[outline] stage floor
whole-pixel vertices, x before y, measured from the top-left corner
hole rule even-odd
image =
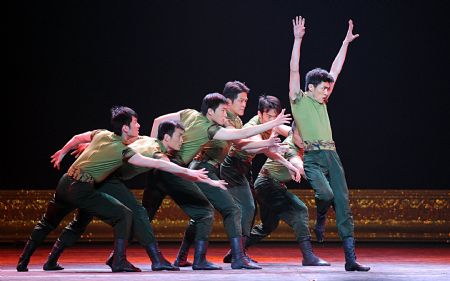
[[[193,280],[197,281],[208,280],[237,280],[241,281],[250,280],[294,280],[298,281],[309,280],[381,280],[450,280],[450,244],[439,243],[358,243],[357,248],[358,261],[371,267],[370,272],[345,272],[344,267],[344,258],[340,243],[326,243],[322,245],[314,244],[315,253],[331,263],[331,267],[301,267],[299,251],[295,243],[262,243],[250,249],[249,254],[264,268],[260,270],[232,270],[229,264],[222,264],[222,256],[227,250],[227,244],[219,242],[212,242],[208,250],[208,259],[223,266],[224,270],[218,271],[194,271],[190,268],[183,268],[178,272],[151,272],[149,259],[142,248],[135,244],[130,246],[128,252],[128,259],[144,271],[139,273],[112,273],[104,263],[110,251],[112,243],[92,244],[80,244],[65,251],[59,262],[66,268],[62,271],[45,272],[41,269],[51,246],[47,244],[40,247],[33,256],[29,266],[30,272],[16,272],[15,266],[22,249],[21,246],[0,245],[0,280],[43,280],[47,279],[68,281],[83,280],[131,280],[135,281],[146,280]],[[172,262],[177,252],[177,243],[161,243],[160,248],[166,257]],[[191,250],[189,260],[193,259]]]

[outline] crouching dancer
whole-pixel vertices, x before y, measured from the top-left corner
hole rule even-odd
[[[92,142],[89,146],[71,166],[67,173],[63,175],[59,182],[53,197],[48,204],[47,209],[41,220],[37,223],[26,244],[17,264],[17,271],[28,271],[27,267],[31,257],[38,245],[42,243],[49,233],[58,226],[62,219],[73,210],[78,209],[83,212],[97,217],[112,226],[114,230],[114,256],[111,266],[113,272],[126,272],[140,271],[126,260],[126,248],[132,222],[132,211],[117,200],[95,189],[95,184],[99,184],[125,163],[150,168],[158,168],[169,172],[189,174],[193,179],[199,180],[207,178],[202,170],[194,171],[183,168],[166,161],[145,157],[126,146],[138,139],[140,126],[137,120],[137,114],[131,109],[127,107],[114,107],[111,111],[112,115],[111,120],[112,132],[105,130],[98,130],[81,134],[75,136],[60,150],[52,156],[52,162],[58,170],[61,161],[68,151],[76,147],[81,143]]]

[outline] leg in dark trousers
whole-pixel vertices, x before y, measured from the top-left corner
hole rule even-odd
[[[196,184],[173,174],[161,171],[158,171],[156,176],[149,186],[144,190],[144,197],[143,204],[150,215],[150,219],[153,219],[163,200],[166,194],[170,196],[174,201],[195,223],[191,225],[189,230],[186,231],[188,238],[183,240],[183,249],[180,249],[179,254],[175,263],[180,259],[187,262],[187,251],[192,243],[199,244],[195,254],[197,258],[196,263],[194,261],[193,268],[202,270],[221,269],[220,267],[206,261],[206,255],[207,243],[212,227],[214,216],[214,209],[205,196]]]
[[[27,244],[19,260],[17,271],[26,271],[29,259],[38,244],[42,242],[51,230],[58,226],[62,219],[71,211],[78,208],[90,215],[95,216],[114,227],[115,245],[119,247],[118,257],[113,264],[113,271],[128,271],[128,269],[124,264],[124,258],[126,245],[119,240],[126,239],[129,233],[131,225],[131,211],[117,200],[108,195],[100,193],[94,190],[93,184],[75,181],[70,177],[65,174],[61,179],[56,190],[54,197],[49,204],[46,212],[42,220],[37,224],[30,237],[29,241],[31,245]]]

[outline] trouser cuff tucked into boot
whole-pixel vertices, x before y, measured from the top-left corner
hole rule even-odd
[[[193,236],[194,235],[190,235],[188,230],[186,230],[184,237],[175,261],[174,260],[174,265],[178,267],[183,267],[192,266],[192,263],[187,260],[188,256],[189,250],[194,241],[193,240],[191,236]]]
[[[159,250],[157,242],[155,242],[146,246],[146,251],[152,262],[152,271],[159,271],[163,270],[174,271],[178,271],[181,270],[177,267],[173,265],[168,261],[167,261]]]
[[[20,257],[16,268],[18,272],[27,272],[28,270],[28,265],[31,257],[37,247],[37,242],[36,242],[32,240],[28,240],[26,244]]]
[[[345,256],[346,263],[345,264],[345,270],[348,271],[369,271],[370,267],[359,264],[356,260],[355,247],[355,241],[353,237],[348,237],[343,239],[343,244]]]
[[[312,246],[311,244],[310,237],[309,237],[304,240],[300,241],[299,242],[299,243],[303,258],[302,263],[303,266],[328,266],[331,264],[316,256],[313,252]]]
[[[60,256],[64,250],[65,249],[65,245],[58,239],[55,243],[50,253],[46,262],[43,266],[43,270],[47,271],[62,270],[64,269],[58,262]]]
[[[116,239],[114,243],[114,249],[113,260],[111,266],[112,272],[140,272],[141,270],[130,263],[126,258],[126,251],[127,241],[124,239]]]
[[[241,237],[230,238],[231,248],[231,254],[232,258],[231,263],[231,268],[234,269],[260,269],[262,268],[255,263],[251,262],[249,258],[244,254],[243,246]]]
[[[222,268],[206,260],[206,254],[208,246],[208,241],[204,241],[200,240],[195,242],[195,246],[194,261],[192,267],[193,270],[221,270]]]

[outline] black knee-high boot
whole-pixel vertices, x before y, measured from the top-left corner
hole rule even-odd
[[[130,263],[126,258],[126,251],[127,241],[124,239],[116,239],[114,243],[114,255],[113,260],[111,266],[112,271],[115,272],[140,272],[141,270]]]
[[[314,228],[314,232],[316,236],[317,242],[321,243],[324,242],[325,236],[325,227],[328,210],[329,210],[331,206],[334,206],[334,202],[330,202],[326,201],[316,200],[316,205],[317,215],[316,222]]]
[[[345,264],[345,270],[348,271],[369,271],[370,267],[359,264],[356,260],[355,247],[355,241],[353,237],[348,237],[343,240],[343,244],[345,256],[346,263]]]
[[[65,248],[65,245],[58,239],[53,246],[53,247],[48,257],[46,262],[43,266],[44,271],[61,270],[65,269],[58,263],[58,260]]]
[[[249,261],[254,264],[257,264],[258,262],[250,257],[247,252],[248,245],[253,245],[254,243],[252,244],[253,241],[248,242],[250,239],[250,237],[244,236],[242,236],[242,242],[243,250],[244,254],[248,261]],[[223,262],[226,263],[231,263],[232,259],[231,248],[226,254],[223,259]]]
[[[175,262],[174,260],[174,265],[179,267],[183,267],[192,266],[192,263],[187,260],[190,247],[194,244],[195,236],[195,231],[194,227],[190,225],[186,230],[178,253]]]
[[[251,262],[249,258],[245,256],[243,248],[242,239],[242,237],[236,237],[230,239],[231,245],[231,253],[232,257],[231,266],[232,269],[261,269],[261,267],[256,264]]]
[[[311,242],[309,236],[308,238],[304,240],[299,242],[300,248],[303,256],[302,263],[303,266],[328,266],[331,264],[316,256],[313,252]]]
[[[24,272],[28,271],[28,268],[27,267],[29,263],[31,257],[37,247],[37,243],[36,242],[32,240],[28,240],[19,259],[18,263],[16,268],[18,272]]]
[[[208,246],[208,241],[204,241],[200,240],[199,241],[195,241],[195,248],[194,259],[192,267],[193,270],[221,270],[222,268],[206,260],[206,254]]]
[[[170,271],[178,271],[181,270],[177,267],[173,265],[168,261],[167,261],[159,250],[157,242],[155,242],[146,246],[146,251],[152,262],[152,270],[155,271],[167,270]]]

